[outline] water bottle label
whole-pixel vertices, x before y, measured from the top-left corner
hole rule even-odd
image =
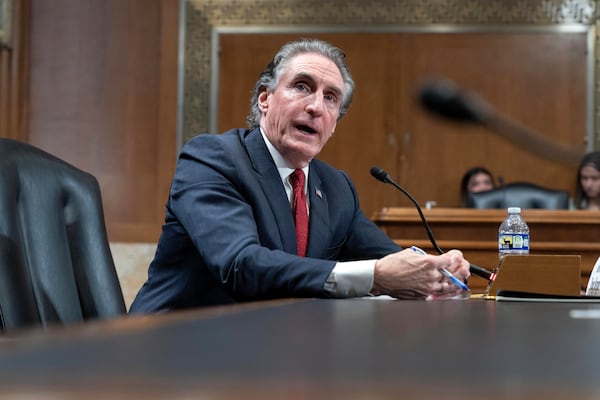
[[[498,246],[499,250],[524,250],[529,251],[529,234],[506,234],[502,233],[504,234],[499,234]]]

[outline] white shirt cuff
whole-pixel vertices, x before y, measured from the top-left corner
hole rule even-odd
[[[359,297],[368,296],[372,288],[374,280],[374,269],[376,260],[363,260],[359,261],[337,262],[325,283],[324,288],[332,297],[346,298],[351,297]]]

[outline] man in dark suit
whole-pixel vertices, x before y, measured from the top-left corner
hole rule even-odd
[[[438,269],[445,267],[461,279],[469,278],[469,264],[457,249],[440,256],[424,255],[400,248],[362,213],[353,183],[345,173],[315,159],[332,134],[338,121],[347,112],[355,87],[341,50],[324,41],[302,40],[284,45],[260,76],[254,89],[248,129],[235,129],[219,135],[200,135],[190,140],[181,151],[167,206],[165,222],[154,259],[149,268],[148,278],[131,306],[130,313],[146,313],[243,301],[289,297],[352,297],[384,294],[400,298],[433,298],[454,296],[461,290],[444,278]],[[292,187],[289,176],[302,176],[296,192]]]

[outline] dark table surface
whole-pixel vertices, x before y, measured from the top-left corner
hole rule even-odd
[[[0,385],[6,395],[57,396],[61,398],[146,398],[208,398],[212,399],[339,398],[360,399],[383,398],[458,398],[505,399],[526,398],[564,399],[600,398],[600,304],[500,302],[481,300],[428,302],[360,299],[340,300],[315,300],[311,299],[268,302],[146,317],[133,317],[78,327],[51,329],[43,333],[29,333],[0,342]]]

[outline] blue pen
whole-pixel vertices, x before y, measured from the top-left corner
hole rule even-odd
[[[451,272],[444,268],[440,268],[439,271],[445,276],[453,283],[462,289],[466,291],[470,291],[470,290],[467,285],[454,276]],[[419,254],[426,255],[427,253],[423,250],[421,248],[414,246],[412,246],[409,248]]]

